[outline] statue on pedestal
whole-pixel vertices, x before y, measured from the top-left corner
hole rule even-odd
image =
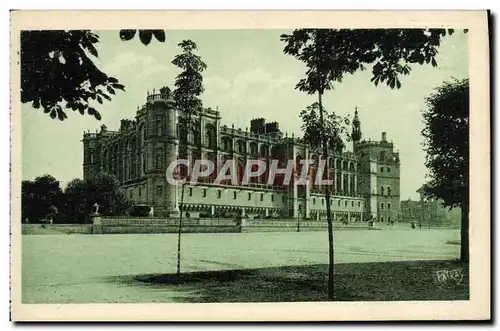
[[[92,214],[94,215],[98,215],[99,213],[99,207],[100,207],[98,203],[96,203],[98,202],[94,203],[93,207],[93,211]]]

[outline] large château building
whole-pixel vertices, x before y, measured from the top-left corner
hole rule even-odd
[[[101,172],[113,174],[126,192],[128,198],[138,204],[146,204],[152,207],[156,216],[165,217],[175,217],[179,215],[179,206],[182,192],[181,185],[170,185],[166,179],[166,169],[171,162],[181,158],[210,160],[219,167],[229,158],[242,165],[249,159],[259,159],[269,164],[270,160],[278,158],[292,161],[297,170],[301,159],[314,160],[314,164],[318,165],[322,153],[294,136],[289,137],[280,131],[278,123],[267,123],[261,118],[252,120],[249,129],[242,130],[222,125],[219,111],[205,108],[197,114],[197,129],[188,137],[182,133],[178,124],[179,112],[174,105],[170,89],[164,86],[159,93],[148,93],[146,103],[138,109],[134,120],[122,120],[118,131],[110,131],[104,124],[97,133],[85,132],[83,136],[84,157],[83,162],[84,178],[89,178]],[[353,151],[347,151],[344,145],[329,152],[327,163],[329,171],[328,176],[333,182],[331,186],[332,215],[335,221],[352,222],[373,219],[383,222],[397,221],[399,213],[400,189],[400,164],[399,155],[383,133],[380,141],[361,140],[361,124],[357,110],[352,125]],[[278,181],[268,184],[267,177],[257,178],[245,185],[234,185],[224,182],[215,185],[213,176],[199,181],[194,185],[184,185],[183,212],[190,217],[228,217],[241,216],[258,218],[273,217],[279,218],[294,217],[317,220],[326,218],[326,205],[324,187],[315,185],[314,181],[298,182],[294,175],[290,185],[284,185]]]

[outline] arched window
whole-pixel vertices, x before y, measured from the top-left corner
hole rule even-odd
[[[389,185],[387,188],[387,195],[390,196],[391,196],[391,188]]]
[[[341,168],[341,161],[342,160],[338,159],[336,161],[336,168],[340,170]]]
[[[246,153],[246,142],[243,140],[238,140],[237,143],[238,148],[238,152],[242,154]]]
[[[381,193],[382,197],[384,194],[384,187],[382,186],[380,187]]]
[[[158,171],[162,171],[164,166],[163,155],[164,157],[163,149],[157,149],[155,155],[155,169]]]
[[[216,131],[214,126],[210,124],[207,124],[205,130],[205,145],[209,147],[207,148],[214,149],[216,146]]]
[[[345,159],[343,162],[343,170],[347,170],[348,168],[348,163]]]
[[[353,172],[354,172],[355,168],[354,167],[354,162],[350,162],[349,166],[349,170]]]
[[[312,164],[309,165],[312,167],[317,168],[319,165],[319,159],[317,155],[315,154],[314,153],[311,157]]]
[[[141,124],[139,128],[139,144],[141,147],[144,146],[145,142],[145,137],[146,139],[145,132],[145,128],[144,124]]]
[[[303,164],[301,164],[302,157],[299,155],[297,155],[295,161],[295,166],[296,176],[301,176]]]
[[[228,152],[231,150],[231,142],[230,138],[226,137],[223,137],[222,139],[222,143],[223,151]]]
[[[267,157],[269,154],[269,149],[267,145],[263,144],[262,146],[261,144],[260,151],[260,156],[263,157]]]
[[[250,154],[253,156],[257,156],[258,152],[258,148],[257,143],[253,142],[251,142],[250,145]]]
[[[384,203],[382,203],[384,202],[380,203],[380,209],[383,210],[384,208]]]
[[[155,134],[159,136],[161,136],[163,133],[163,125],[164,121],[163,120],[163,116],[159,115],[157,115],[155,119]]]

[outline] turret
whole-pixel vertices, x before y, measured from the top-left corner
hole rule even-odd
[[[355,153],[356,151],[356,146],[360,141],[362,136],[361,129],[360,125],[361,125],[358,115],[358,111],[356,106],[355,110],[355,114],[354,118],[352,122],[352,132],[351,136],[353,141],[353,149]]]

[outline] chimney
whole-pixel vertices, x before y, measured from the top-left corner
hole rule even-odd
[[[385,142],[386,142],[386,132],[382,132],[382,141]]]

